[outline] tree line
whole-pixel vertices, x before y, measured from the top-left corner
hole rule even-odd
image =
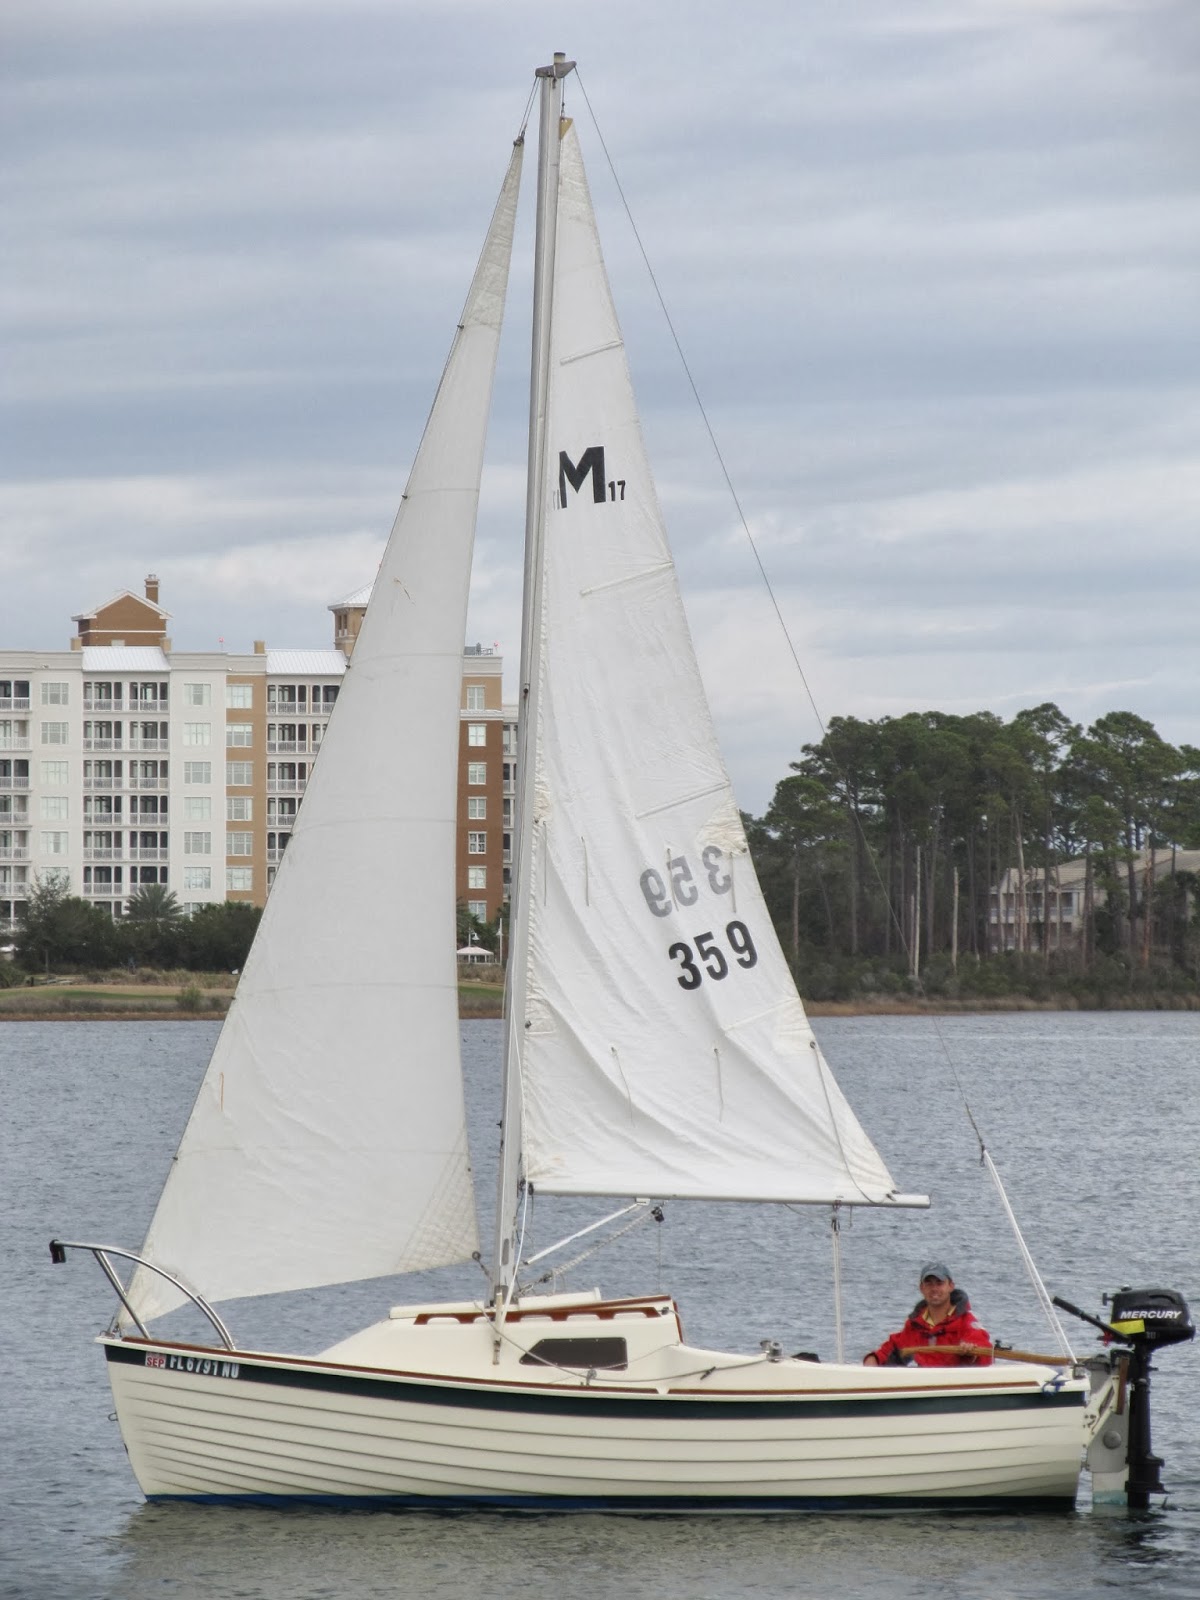
[[[70,893],[67,886],[51,874],[32,887],[16,940],[14,964],[0,964],[0,984],[20,973],[28,974],[146,967],[207,972],[241,971],[261,915],[261,908],[240,901],[202,905],[193,915],[185,915],[174,893],[162,885],[144,885],[128,899],[126,914],[117,922],[105,909]]]
[[[1180,870],[1179,851],[1200,849],[1200,747],[1167,743],[1148,721],[1130,712],[1112,711],[1084,729],[1050,702],[1003,719],[986,711],[963,716],[930,711],[870,721],[836,717],[779,784],[763,818],[745,818],[755,864],[785,949],[809,998],[831,998],[874,984],[980,991],[1052,986],[1082,989],[1124,983],[1143,989],[1200,989],[1200,933],[1196,874]],[[1063,867],[1070,861],[1071,896],[1063,892]]]

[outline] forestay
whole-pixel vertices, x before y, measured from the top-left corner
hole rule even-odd
[[[217,1300],[426,1268],[467,1258],[478,1247],[459,1059],[454,897],[456,788],[463,640],[482,456],[512,244],[521,154],[517,146],[334,714],[244,972],[149,1231],[143,1254]],[[182,1298],[158,1276],[139,1270],[131,1298],[143,1320],[171,1310]]]
[[[553,303],[540,653],[529,851],[529,957],[524,1014],[518,1018],[525,1176],[548,1192],[895,1204],[894,1183],[821,1058],[764,906],[703,691],[644,447],[575,132],[563,136]]]

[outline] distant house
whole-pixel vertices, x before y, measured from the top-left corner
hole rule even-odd
[[[991,893],[988,938],[989,951],[1078,950],[1082,944],[1086,921],[1087,863],[1084,858],[1074,858],[1051,867],[1047,908],[1042,910],[1047,881],[1042,867],[1009,868]],[[1152,872],[1155,882],[1167,879],[1174,873],[1200,873],[1200,850],[1159,849],[1152,859],[1149,850],[1136,853],[1133,870],[1140,886]],[[1106,891],[1093,877],[1091,893],[1093,912],[1106,903]],[[1186,915],[1191,916],[1192,900],[1189,894]]]

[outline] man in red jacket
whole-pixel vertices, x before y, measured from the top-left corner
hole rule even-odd
[[[966,1293],[956,1287],[944,1263],[934,1262],[922,1267],[920,1281],[922,1295],[902,1329],[888,1337],[878,1349],[864,1357],[864,1365],[913,1364],[924,1367],[953,1366],[963,1364],[990,1364],[992,1360],[992,1342],[989,1335],[974,1319]],[[978,1353],[957,1348],[963,1346],[976,1346]]]

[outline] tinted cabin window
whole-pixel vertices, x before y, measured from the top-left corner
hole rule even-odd
[[[552,1365],[575,1368],[611,1369],[624,1368],[627,1364],[626,1339],[618,1337],[593,1337],[589,1338],[551,1338],[540,1341],[521,1357],[521,1365]]]

